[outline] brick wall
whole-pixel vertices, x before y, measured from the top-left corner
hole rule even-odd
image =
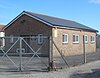
[[[92,52],[96,52],[96,42],[92,43],[90,41],[90,36],[92,35],[96,36],[96,33],[92,32],[85,31],[75,30],[71,30],[58,28],[57,31],[58,36],[53,38],[54,41],[58,47],[61,52],[62,50],[62,54],[66,55],[67,56],[74,55],[78,55],[83,53],[83,35],[88,35],[88,43],[85,44],[85,49],[86,53]],[[62,43],[62,34],[68,34],[68,43]],[[73,34],[78,34],[79,36],[79,43],[73,43]],[[54,46],[53,48],[53,55],[56,56],[60,54],[58,53],[56,48]],[[54,28],[53,29],[54,31]]]
[[[24,37],[29,36],[35,36],[33,35],[37,36],[39,34],[43,34],[43,36],[48,36],[48,38],[51,34],[51,27],[46,25],[47,24],[44,24],[26,15],[23,15],[18,19],[11,25],[10,24],[10,28],[9,26],[5,31],[5,35],[7,36],[11,36],[11,35],[20,37],[19,36],[23,37],[22,36]],[[37,40],[32,41],[32,39],[31,41],[29,38],[28,43],[31,45],[32,49],[33,47],[36,52],[41,45],[39,45],[37,44]],[[43,53],[43,54],[47,54],[48,56],[49,48],[49,39],[40,51],[44,52]],[[10,43],[10,39],[7,39],[6,42],[6,47],[5,47],[7,51],[9,48],[13,43]],[[18,47],[19,49],[19,42],[9,51],[11,52],[15,52]],[[26,47],[26,45],[24,42],[22,43],[24,48]],[[14,43],[16,41],[15,39]]]
[[[51,33],[51,27],[47,26],[47,25],[40,22],[26,15],[23,15],[18,19],[11,25],[10,24],[10,28],[9,26],[5,31],[5,35],[7,36],[12,35],[16,36],[25,35],[35,35],[39,34],[50,35]]]
[[[54,40],[54,41],[58,47],[61,52],[62,50],[62,54],[69,56],[71,55],[75,55],[82,54],[83,52],[83,35],[88,35],[88,43],[85,44],[86,51],[87,53],[91,52],[95,52],[96,50],[96,41],[95,43],[91,43],[90,41],[90,37],[91,35],[95,35],[97,34],[93,32],[83,31],[77,30],[73,30],[58,28],[57,31],[58,37],[52,39]],[[48,26],[47,25],[40,22],[26,15],[21,16],[19,19],[18,19],[9,27],[5,30],[5,35],[8,36],[12,35],[15,36],[21,36],[25,35],[26,36],[35,35],[42,34],[46,36],[51,36],[53,34],[54,28],[52,28]],[[79,34],[79,43],[73,43],[72,40],[73,42],[73,38],[72,35],[74,34]],[[68,34],[68,43],[62,43],[62,34]],[[53,47],[53,55],[55,56],[59,55],[59,54],[54,46]],[[45,46],[43,50],[46,51],[47,51],[47,48],[49,53],[49,41],[46,46]],[[10,46],[13,45],[8,42],[10,41],[6,41],[6,46]]]

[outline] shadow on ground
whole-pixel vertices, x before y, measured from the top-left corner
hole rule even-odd
[[[92,72],[90,73],[79,73],[81,72],[77,73],[76,73],[70,76],[70,78],[100,78],[100,69],[92,69]]]

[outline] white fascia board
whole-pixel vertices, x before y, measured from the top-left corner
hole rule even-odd
[[[8,27],[19,18],[23,15],[24,15],[24,14],[29,16],[37,20],[46,24],[50,26],[54,26],[53,25],[44,21],[40,19],[35,17],[35,16],[32,15],[27,13],[27,12],[24,11],[20,14],[9,23],[3,28],[4,30]]]
[[[82,29],[73,28],[67,27],[55,26],[52,27],[59,28],[68,29],[73,30],[77,30],[82,31]]]
[[[4,30],[8,27],[20,17],[22,16],[24,12],[23,12],[16,17],[10,22],[3,28]]]

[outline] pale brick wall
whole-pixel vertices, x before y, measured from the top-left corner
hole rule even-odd
[[[85,49],[86,53],[92,52],[96,52],[96,41],[95,43],[91,43],[90,41],[90,37],[91,35],[95,35],[96,37],[96,33],[94,32],[82,31],[78,30],[74,30],[64,29],[58,28],[57,31],[58,36],[53,38],[54,41],[58,47],[60,51],[62,51],[63,54],[67,56],[74,55],[78,55],[83,53],[83,35],[88,35],[88,43],[85,44]],[[68,43],[62,43],[62,34],[68,34]],[[79,43],[73,43],[73,34],[78,34],[79,36]],[[55,56],[59,55],[59,54],[56,49],[57,48],[53,47],[53,55]],[[54,31],[54,28],[53,29]]]

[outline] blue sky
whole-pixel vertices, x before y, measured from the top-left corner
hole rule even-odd
[[[59,17],[71,20],[76,21],[82,24],[86,25],[90,27],[98,30],[99,32],[100,30],[100,0],[0,0],[0,24],[4,24],[6,25],[8,23],[20,13],[24,10],[26,10],[39,13],[41,14],[45,14],[47,15]]]

